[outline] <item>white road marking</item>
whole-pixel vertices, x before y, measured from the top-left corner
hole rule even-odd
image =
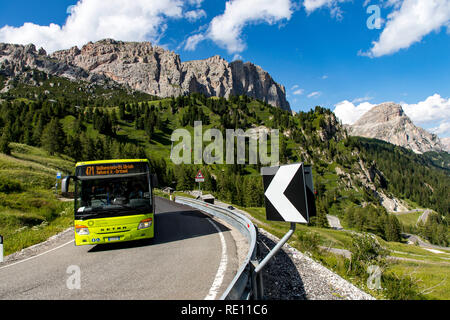
[[[207,296],[206,296],[204,300],[213,300],[215,299],[222,284],[227,266],[228,261],[227,254],[227,248],[225,239],[222,232],[215,222],[208,218],[207,220],[213,225],[218,232],[220,238],[222,249],[221,260],[215,278]]]
[[[59,246],[44,252],[34,256],[30,257],[26,259],[15,262],[2,267],[0,267],[0,270],[5,268],[10,267],[17,264],[28,261],[29,260],[33,259],[48,253],[63,247],[70,243],[74,242],[74,240],[72,240]]]

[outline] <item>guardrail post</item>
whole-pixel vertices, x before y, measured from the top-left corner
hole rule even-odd
[[[257,273],[257,284],[258,300],[262,300],[264,297],[264,291],[263,276],[262,272],[258,272],[260,273]]]
[[[3,261],[3,236],[0,235],[0,263],[4,262]]]
[[[251,284],[251,293],[252,291],[251,299],[256,300],[258,300],[257,296],[258,296],[257,278],[257,274],[255,271],[256,266],[257,268],[258,262],[257,260],[251,260],[249,266],[250,266]]]
[[[257,272],[255,271],[258,267],[261,264],[256,260],[252,260],[250,265],[251,265],[252,288],[253,294],[252,296],[253,300],[262,300],[264,296],[263,276],[262,272]]]

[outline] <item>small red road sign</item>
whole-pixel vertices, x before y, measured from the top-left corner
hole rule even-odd
[[[201,171],[202,170],[199,170],[195,178],[195,181],[198,182],[204,182],[205,179]]]

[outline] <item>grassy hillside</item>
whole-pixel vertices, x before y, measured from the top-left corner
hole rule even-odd
[[[367,281],[368,275],[364,269],[362,273],[353,272],[349,266],[350,260],[329,250],[331,248],[335,249],[348,250],[354,253],[354,233],[345,230],[341,231],[297,225],[297,228],[289,243],[300,251],[309,253],[312,257],[375,297],[383,299],[428,299],[432,300],[439,299],[446,300],[450,299],[450,280],[447,275],[450,268],[450,249],[438,252],[431,252],[423,248],[402,243],[385,241],[377,236],[376,241],[388,251],[389,258],[383,269],[382,286],[383,290],[372,290],[367,287]],[[265,221],[265,208],[240,208],[251,214],[255,223],[266,230],[281,238],[289,229],[289,223]]]
[[[402,213],[397,213],[395,214],[399,221],[405,226],[412,227],[416,226],[419,218],[422,215],[423,211],[416,211],[418,212]]]
[[[73,204],[69,202],[62,202],[57,199],[53,189],[56,179],[56,171],[71,172],[74,165],[73,160],[65,157],[50,156],[41,149],[11,142],[12,151],[10,156],[0,154],[0,233],[4,238],[4,244],[5,256],[12,253],[45,240],[49,237],[71,226],[73,221]]]

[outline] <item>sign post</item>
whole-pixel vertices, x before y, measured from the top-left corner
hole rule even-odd
[[[4,262],[3,261],[3,255],[4,251],[3,246],[3,236],[0,235],[0,263]]]
[[[200,184],[202,181],[203,183],[205,179],[201,171],[202,170],[199,170],[195,178],[195,182],[198,182],[199,184],[199,194],[201,194],[201,189]]]
[[[312,171],[310,166],[306,166],[302,163],[298,163],[274,167],[269,167],[261,168],[261,173],[263,177],[266,212],[266,219],[273,221],[283,221],[290,222],[291,228],[261,262],[253,262],[254,266],[254,279],[253,284],[255,295],[255,299],[262,299],[263,293],[262,270],[267,263],[291,237],[296,228],[296,223],[308,224],[310,218],[316,214],[312,175]]]
[[[59,183],[58,183],[61,178],[62,178],[62,176],[61,172],[57,172],[56,177],[55,191],[55,195],[59,194],[58,193],[58,187]]]

